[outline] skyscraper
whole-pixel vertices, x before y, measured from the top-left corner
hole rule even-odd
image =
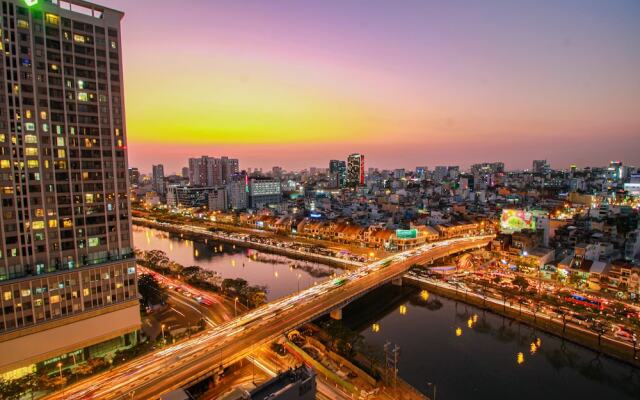
[[[364,186],[365,180],[365,172],[364,155],[355,153],[348,156],[347,165],[347,186],[353,187]]]
[[[329,169],[330,179],[334,187],[344,187],[346,183],[346,162],[341,160],[331,160],[329,164]]]
[[[2,210],[0,230],[0,374],[11,370],[13,375],[51,368],[50,358],[59,357],[61,368],[68,367],[70,358],[80,362],[90,356],[99,356],[133,344],[140,322],[136,283],[136,265],[133,257],[127,177],[127,163],[120,28],[121,12],[77,0],[66,0],[66,9],[48,0],[3,0],[2,5],[2,71],[0,79],[0,169]]]
[[[165,194],[164,173],[164,167],[162,164],[152,165],[152,187],[155,192],[161,195]]]

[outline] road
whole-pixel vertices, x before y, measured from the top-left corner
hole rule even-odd
[[[212,370],[227,366],[253,353],[260,345],[273,340],[283,333],[347,304],[355,298],[403,274],[414,264],[423,264],[454,253],[487,245],[493,236],[480,236],[467,238],[452,239],[422,246],[355,269],[336,278],[267,304],[192,338],[147,355],[102,374],[98,375],[65,389],[64,396],[61,392],[50,395],[48,399],[116,399],[120,398],[137,399],[154,398],[167,391],[178,388]]]

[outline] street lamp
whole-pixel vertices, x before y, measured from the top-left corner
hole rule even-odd
[[[238,298],[237,295],[234,299],[234,314],[236,318],[237,316],[237,304]]]
[[[59,362],[55,365],[59,368],[59,375],[61,379],[62,377],[62,371],[61,366],[62,368],[62,364],[63,363]]]
[[[162,336],[163,342],[165,342],[166,344],[164,332],[165,326],[165,324],[162,324],[161,327]]]
[[[437,388],[436,384],[429,382],[428,381],[428,386],[432,388],[433,397],[432,400],[436,400],[436,392]]]

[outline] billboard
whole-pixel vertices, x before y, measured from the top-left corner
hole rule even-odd
[[[418,233],[417,229],[413,229],[407,230],[398,229],[397,231],[396,229],[396,237],[399,239],[413,239],[417,238]]]
[[[518,232],[527,229],[536,230],[536,225],[535,216],[533,212],[523,210],[511,209],[503,209],[500,221],[501,232],[508,233]]]

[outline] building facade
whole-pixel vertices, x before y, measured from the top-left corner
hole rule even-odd
[[[164,178],[165,178],[164,171],[164,166],[161,164],[157,165],[152,165],[152,187],[154,191],[160,195],[164,195],[166,190],[165,191],[165,187]]]
[[[140,325],[135,263],[132,247],[127,161],[120,28],[121,12],[75,0],[64,3],[73,5],[74,11],[49,1],[2,0],[2,67],[0,90],[0,169],[2,209],[0,227],[0,374],[21,368],[27,372],[48,365],[46,360],[72,353],[77,360],[95,354],[100,345],[111,341],[116,348],[132,344]]]
[[[347,173],[346,180],[347,185],[351,187],[355,187],[364,186],[365,182],[365,163],[363,154],[352,154],[348,156],[347,165]]]

